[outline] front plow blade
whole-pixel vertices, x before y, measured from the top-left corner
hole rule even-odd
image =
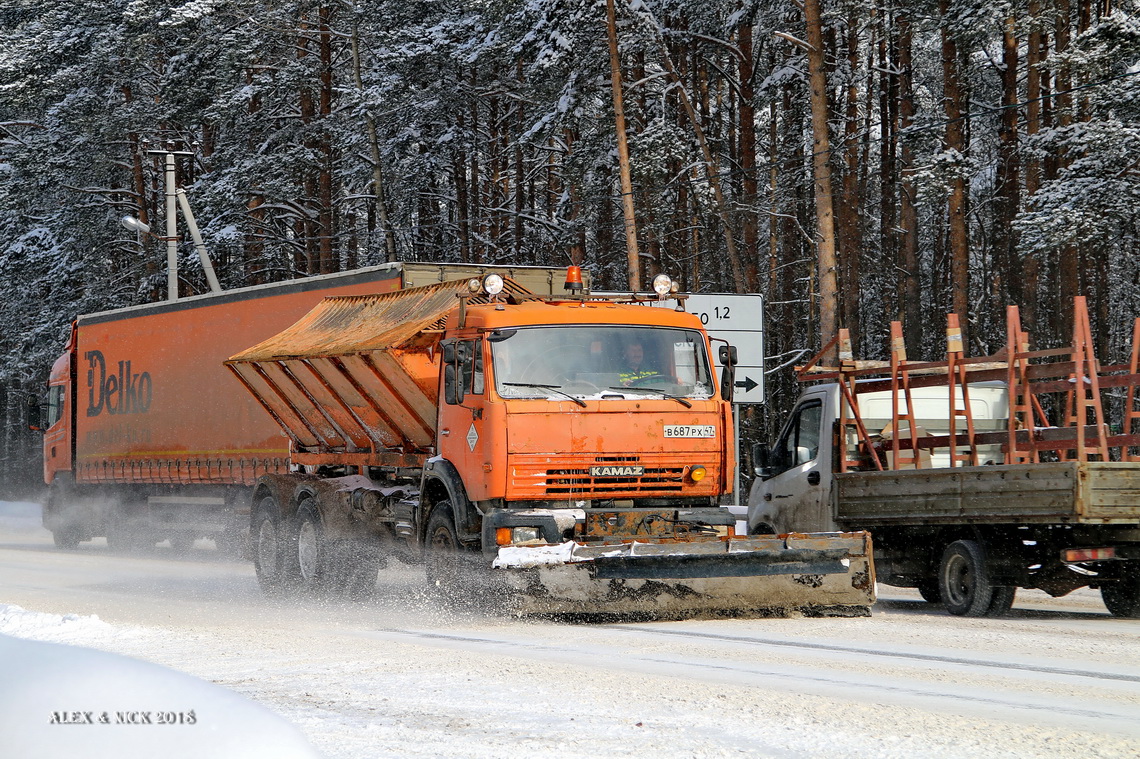
[[[502,578],[510,586],[514,610],[519,613],[585,613],[643,614],[668,617],[702,615],[867,615],[876,598],[870,536],[866,532],[738,538],[707,542],[568,547],[559,563],[535,561],[498,562]]]

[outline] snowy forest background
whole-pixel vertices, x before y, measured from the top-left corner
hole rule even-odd
[[[178,167],[224,288],[400,260],[561,265],[577,262],[591,270],[596,287],[625,289],[628,277],[604,0],[66,0],[0,0],[0,405],[5,414],[0,480],[11,493],[34,488],[39,479],[39,440],[24,429],[25,406],[42,394],[42,384],[76,314],[165,298],[164,248],[119,226],[126,213],[162,227],[162,168],[148,152],[172,144],[195,153]],[[903,319],[911,358],[941,358],[947,311],[965,315],[971,353],[991,353],[1004,344],[1004,306],[1015,302],[1035,348],[1066,344],[1072,295],[1088,295],[1101,360],[1126,361],[1134,316],[1140,315],[1140,22],[1136,0],[822,0],[823,36],[838,274],[837,321],[853,331],[858,358],[886,358],[889,320]],[[769,367],[790,364],[820,347],[810,76],[805,17],[818,0],[616,0],[617,33],[643,281],[664,270],[693,292],[762,292],[766,297]],[[791,403],[795,384],[785,367],[769,373],[767,406],[750,414],[752,432],[762,433]],[[202,269],[187,242],[181,263],[183,296],[206,291]]]

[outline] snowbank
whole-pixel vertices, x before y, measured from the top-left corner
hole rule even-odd
[[[116,629],[94,616],[43,614],[0,603],[0,727],[5,755],[21,758],[75,756],[108,759],[136,756],[162,756],[166,759],[195,759],[206,756],[227,759],[309,759],[319,756],[295,727],[268,709],[232,691],[164,667],[115,654],[48,641],[116,636]]]

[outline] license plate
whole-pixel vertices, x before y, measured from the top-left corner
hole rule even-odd
[[[664,425],[664,437],[669,438],[715,438],[715,427],[712,425]]]

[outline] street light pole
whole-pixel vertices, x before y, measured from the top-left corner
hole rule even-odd
[[[177,252],[178,244],[177,223],[176,165],[174,151],[165,151],[165,189],[166,211],[166,234],[165,238],[167,250],[167,267],[168,301],[176,301],[178,297],[178,271]]]

